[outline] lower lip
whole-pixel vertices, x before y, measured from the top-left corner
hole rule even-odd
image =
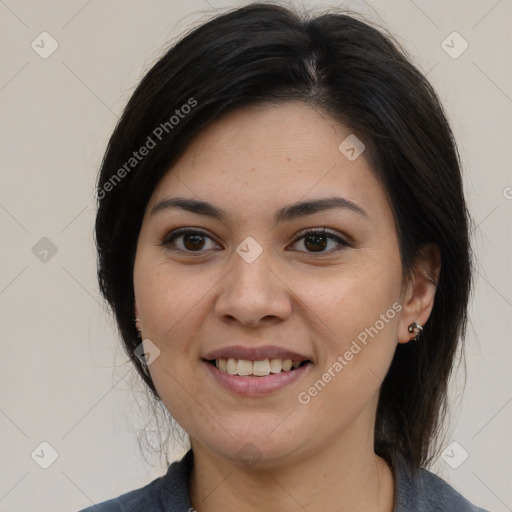
[[[226,389],[236,394],[246,396],[253,396],[269,394],[297,381],[303,375],[310,370],[312,363],[308,363],[292,371],[282,372],[262,377],[252,376],[244,376],[232,375],[220,370],[210,363],[203,361],[206,366],[218,383]]]

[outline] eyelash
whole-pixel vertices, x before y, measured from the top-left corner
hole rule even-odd
[[[326,228],[319,228],[306,231],[297,236],[297,237],[292,243],[293,246],[300,240],[310,235],[322,235],[329,239],[334,240],[340,244],[337,248],[326,251],[316,252],[318,253],[307,251],[298,251],[301,252],[305,252],[312,255],[319,256],[330,254],[339,250],[343,247],[353,247],[353,245],[340,237],[333,231]],[[161,245],[169,249],[177,252],[181,252],[192,255],[199,255],[205,252],[204,250],[194,251],[172,248],[170,247],[176,239],[185,234],[200,235],[213,240],[208,234],[200,230],[188,228],[180,228],[168,234],[162,241]]]

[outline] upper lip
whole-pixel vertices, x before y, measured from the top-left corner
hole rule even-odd
[[[234,346],[225,347],[214,350],[204,356],[205,360],[226,359],[232,358],[253,361],[267,359],[280,359],[284,360],[289,359],[293,361],[300,361],[300,362],[311,359],[307,356],[282,347],[269,345],[256,347],[248,347],[240,345],[232,345]]]

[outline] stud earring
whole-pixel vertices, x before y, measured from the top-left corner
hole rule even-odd
[[[410,333],[414,333],[415,335],[414,339],[417,340],[418,340],[423,330],[423,327],[419,324],[415,322],[413,322],[408,326],[408,330]]]

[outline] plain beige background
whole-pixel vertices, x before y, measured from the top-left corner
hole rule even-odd
[[[144,396],[120,347],[118,336],[98,294],[93,237],[95,176],[108,138],[135,84],[168,44],[193,25],[228,7],[245,3],[219,0],[129,0],[0,0],[1,65],[0,69],[1,149],[0,224],[2,233],[0,277],[0,327],[2,346],[0,417],[2,463],[0,486],[0,511],[73,511],[144,485],[166,471],[156,455],[141,455],[137,432],[154,429]],[[464,165],[467,198],[477,228],[472,236],[478,261],[466,353],[468,375],[463,396],[464,375],[462,368],[453,379],[451,419],[443,456],[437,462],[434,470],[474,503],[497,512],[512,511],[512,419],[511,352],[512,283],[510,266],[512,247],[511,92],[511,0],[446,1],[374,0],[342,3],[393,31],[439,92],[453,126]],[[335,3],[310,1],[303,4],[317,8]],[[184,449],[176,446],[173,457],[180,457]]]

